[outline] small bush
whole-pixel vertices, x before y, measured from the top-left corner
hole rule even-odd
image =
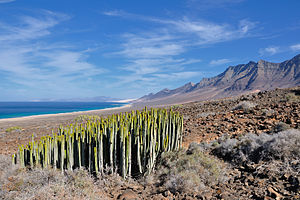
[[[277,133],[280,132],[285,131],[289,129],[291,129],[290,125],[287,124],[283,122],[279,122],[278,125],[277,123],[273,129],[273,132]]]
[[[236,139],[228,139],[223,141],[212,150],[213,154],[236,165],[240,165],[252,163],[258,163],[261,161],[269,162],[278,161],[283,165],[293,167],[297,172],[296,165],[292,162],[299,161],[300,155],[300,130],[291,129],[270,135],[264,133],[257,136],[257,135],[250,133],[244,136],[238,140]]]
[[[14,131],[21,131],[22,129],[22,128],[18,126],[13,126],[15,127],[10,127],[5,130],[7,133]]]
[[[204,192],[211,186],[223,182],[227,179],[225,171],[225,167],[223,163],[209,155],[206,154],[199,149],[194,143],[193,147],[190,147],[188,151],[183,151],[172,153],[171,152],[163,154],[161,161],[160,166],[157,171],[158,174],[161,179],[162,183],[165,185],[167,189],[174,193],[179,192],[195,193]]]
[[[174,109],[179,108],[183,106],[182,104],[174,104],[176,105],[172,105],[171,108]]]
[[[116,174],[104,174],[98,177],[97,180],[89,173],[85,170],[66,171],[63,173],[59,170],[55,170],[51,168],[45,169],[35,168],[31,170],[14,165],[11,164],[11,160],[9,156],[0,155],[0,199],[74,199],[111,199],[109,195],[114,190],[120,190],[121,186],[128,186],[131,180],[125,180]]]
[[[287,93],[285,97],[288,102],[299,102],[300,98],[300,96],[295,94],[296,93],[288,93],[288,95]]]
[[[74,120],[75,122],[82,123],[90,120],[94,121],[100,119],[100,116],[96,115],[81,115],[77,116]]]
[[[249,101],[241,101],[238,105],[233,108],[232,110],[242,110],[246,112],[250,111],[251,109],[257,105],[257,104],[254,103]]]
[[[197,114],[196,118],[197,117],[198,118],[203,117],[204,118],[210,115],[214,115],[217,113],[213,112],[206,112],[202,113]]]

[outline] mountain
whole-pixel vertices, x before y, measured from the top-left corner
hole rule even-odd
[[[249,63],[228,67],[223,73],[211,78],[203,78],[198,84],[188,83],[181,87],[172,90],[168,89],[164,89],[155,94],[151,93],[142,97],[134,102],[137,103],[146,103],[151,105],[160,104],[170,104],[215,99],[239,95],[247,93],[270,90],[277,88],[286,88],[300,85],[300,54],[291,59],[280,63],[272,63],[267,61],[261,60],[257,62],[250,61]]]

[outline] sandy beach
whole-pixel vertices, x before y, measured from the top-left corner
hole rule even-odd
[[[10,118],[0,119],[0,126],[0,128],[2,124],[1,123],[5,122],[6,123],[12,122],[25,121],[29,120],[47,118],[47,119],[52,117],[54,118],[61,117],[65,118],[66,117],[72,116],[72,117],[80,115],[85,115],[100,114],[112,111],[117,111],[132,107],[132,106],[133,105],[129,104],[127,105],[126,105],[119,107],[108,108],[95,110],[85,111],[80,111],[64,113],[48,114],[37,115],[27,116],[22,117]]]

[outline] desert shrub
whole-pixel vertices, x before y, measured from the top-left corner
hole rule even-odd
[[[96,115],[81,115],[77,116],[74,120],[75,122],[82,123],[90,120],[93,121],[100,119],[100,116]]]
[[[22,130],[22,128],[18,126],[13,126],[15,127],[10,127],[5,130],[7,133],[14,131],[18,131]]]
[[[161,184],[165,185],[167,189],[174,193],[178,192],[197,193],[204,192],[211,186],[226,181],[225,165],[215,158],[201,151],[201,149],[196,147],[198,145],[193,144],[188,151],[172,152],[165,153],[162,157],[159,166],[157,170],[157,174],[160,178]]]
[[[273,132],[277,133],[280,132],[290,129],[291,129],[290,125],[287,124],[283,122],[280,122],[276,124],[273,129]]]
[[[286,100],[289,102],[299,102],[300,98],[300,96],[295,94],[296,93],[289,93],[285,95]]]
[[[63,173],[59,170],[55,170],[51,168],[46,169],[36,168],[30,170],[26,168],[21,168],[17,165],[12,165],[11,160],[9,156],[0,155],[0,199],[78,199],[110,199],[108,195],[112,189],[120,190],[120,186],[127,186],[131,180],[125,180],[116,174],[104,174],[96,178],[85,170],[66,171]]]
[[[183,106],[182,104],[174,104],[176,105],[172,105],[171,108],[174,109],[179,108]]]
[[[213,112],[205,112],[197,114],[196,118],[197,117],[198,118],[203,117],[204,118],[210,115],[214,115],[217,113]]]
[[[212,153],[225,160],[229,161],[234,164],[239,165],[253,163],[258,163],[261,161],[271,162],[276,161],[280,161],[284,165],[288,165],[292,167],[296,170],[297,166],[292,163],[300,159],[300,130],[291,129],[289,130],[283,131],[272,135],[264,133],[259,135],[257,135],[250,133],[242,137],[239,140],[235,139],[228,139],[223,141],[212,150]]]
[[[241,101],[238,105],[233,108],[232,110],[242,110],[247,112],[251,110],[251,109],[257,105],[257,104],[254,103],[249,101]]]
[[[267,109],[265,108],[260,111],[264,114],[262,115],[274,115],[276,113],[275,110],[271,109]]]

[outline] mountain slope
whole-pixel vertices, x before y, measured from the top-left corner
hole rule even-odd
[[[300,54],[291,59],[280,63],[273,63],[263,60],[259,60],[257,63],[252,61],[246,64],[242,64],[228,67],[223,73],[211,78],[203,78],[198,84],[188,83],[183,86],[173,90],[165,89],[155,94],[152,93],[142,97],[135,102],[137,103],[160,104],[162,103],[167,104],[188,102],[221,98],[238,95],[251,92],[255,92],[263,90],[269,90],[277,88],[287,88],[296,86],[300,84]]]

